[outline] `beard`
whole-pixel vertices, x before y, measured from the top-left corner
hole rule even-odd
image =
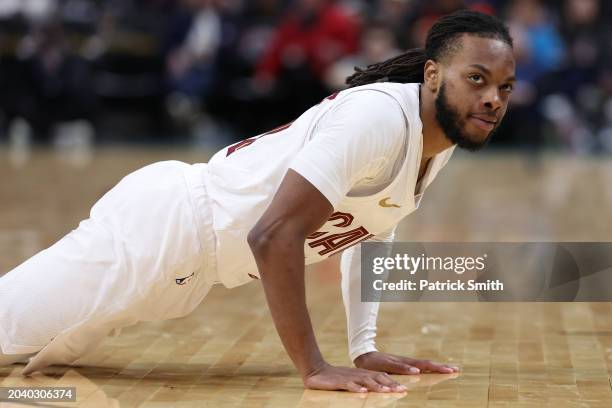
[[[459,112],[450,105],[447,98],[445,83],[442,81],[438,95],[435,101],[436,113],[436,119],[438,123],[448,140],[459,147],[471,151],[476,151],[481,149],[486,146],[497,129],[496,126],[485,139],[479,140],[478,137],[473,137],[464,131],[466,120],[461,118]]]

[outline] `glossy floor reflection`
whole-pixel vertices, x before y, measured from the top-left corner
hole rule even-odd
[[[27,379],[18,375],[23,366],[0,368],[0,386],[77,386],[77,403],[46,404],[42,406],[129,407],[524,407],[612,407],[612,305],[605,303],[387,303],[381,306],[378,343],[381,349],[398,354],[451,362],[463,368],[459,375],[394,376],[410,389],[402,394],[355,394],[306,390],[285,353],[272,324],[259,282],[232,290],[217,286],[193,314],[182,319],[138,325],[125,329],[119,337],[108,338],[98,350],[72,367],[52,367]],[[611,217],[612,191],[612,161],[550,157],[532,164],[517,156],[486,155],[457,158],[445,169],[421,204],[421,209],[402,224],[399,239],[414,241],[517,241],[521,240],[612,241]],[[171,158],[192,162],[206,159],[204,152],[158,151],[101,151],[85,160],[69,160],[58,154],[37,151],[26,161],[12,161],[0,150],[0,168],[5,180],[0,186],[0,271],[7,271],[75,227],[96,199],[128,172],[150,162]],[[309,306],[322,351],[331,364],[348,364],[344,318],[338,282],[337,258],[310,270],[307,277]],[[0,407],[25,406],[0,402]]]

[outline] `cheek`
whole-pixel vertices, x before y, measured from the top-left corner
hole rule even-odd
[[[454,95],[453,101],[453,105],[461,115],[463,117],[467,116],[472,113],[479,111],[479,107],[481,95],[470,86],[466,84],[463,86],[458,87]]]
[[[459,101],[453,105],[456,111],[463,120],[467,120],[469,117],[474,111],[473,106],[476,106],[476,102],[472,101],[469,101],[467,97],[463,100]]]
[[[508,106],[507,101],[502,108],[501,111],[500,120],[504,118],[507,112]]]
[[[445,83],[445,100],[448,107],[458,115],[458,119],[465,125],[465,123],[468,119],[469,115],[474,111],[473,107],[478,105],[478,97],[479,97],[469,85],[462,81],[456,80],[458,81],[449,81]]]

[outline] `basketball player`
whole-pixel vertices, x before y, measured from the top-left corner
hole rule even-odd
[[[485,145],[504,116],[514,80],[512,40],[504,24],[491,16],[463,10],[438,20],[428,34],[425,49],[414,49],[384,62],[361,69],[347,79],[349,88],[327,98],[292,122],[267,133],[237,143],[217,152],[208,164],[190,165],[174,161],[152,164],[129,175],[94,205],[89,218],[50,248],[44,250],[0,278],[0,362],[4,365],[30,358],[22,374],[27,375],[52,364],[69,364],[98,345],[106,335],[137,322],[176,318],[193,311],[215,282],[231,288],[260,278],[279,336],[308,389],[388,392],[406,390],[387,374],[454,373],[458,368],[377,351],[374,341],[378,302],[360,302],[360,242],[367,240],[392,241],[396,224],[418,207],[424,192],[449,159],[455,146],[474,151]],[[357,368],[335,367],[326,363],[319,351],[305,303],[304,265],[320,261],[341,251],[342,290],[347,318],[350,357]]]

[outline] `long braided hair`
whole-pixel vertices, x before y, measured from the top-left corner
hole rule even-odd
[[[457,48],[457,39],[465,33],[485,38],[493,38],[501,40],[512,47],[513,41],[506,26],[497,18],[483,13],[466,10],[460,10],[439,19],[428,32],[425,48],[419,48],[411,49],[397,56],[379,63],[369,65],[364,69],[355,66],[355,72],[346,79],[346,84],[352,87],[378,82],[423,83],[425,63],[429,60],[438,61]]]

